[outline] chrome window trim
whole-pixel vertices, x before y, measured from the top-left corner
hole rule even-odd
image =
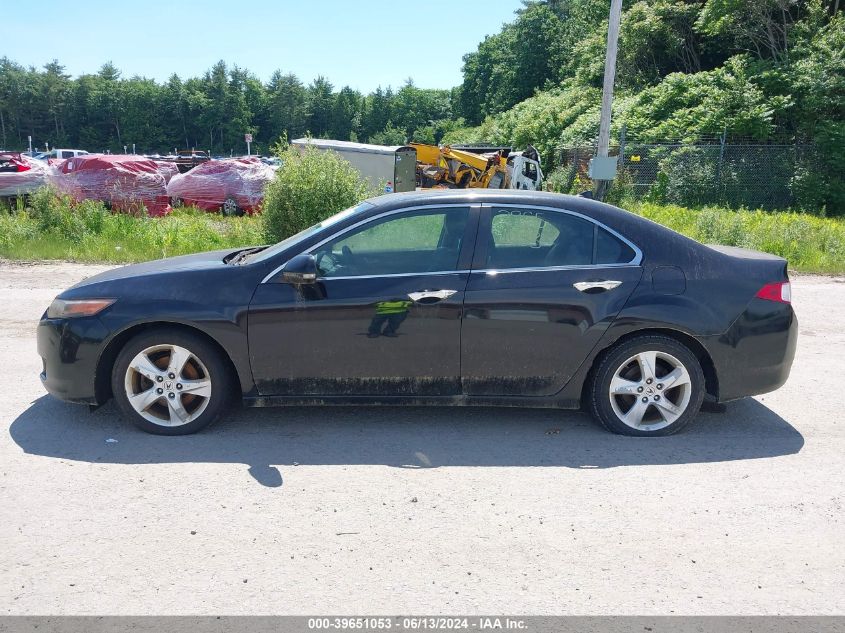
[[[636,268],[639,264],[629,263],[615,264],[590,264],[538,267],[506,268],[474,269],[469,273],[484,273],[489,275],[493,275],[513,273],[530,272],[564,271],[569,270],[586,270],[612,268]]]
[[[477,269],[472,272],[494,272],[498,273],[511,272],[523,272],[543,270],[590,269],[613,267],[636,266],[641,265],[643,257],[641,249],[635,244],[615,230],[601,222],[595,219],[580,213],[566,209],[528,204],[502,203],[491,203],[487,202],[482,204],[482,207],[490,208],[492,213],[493,208],[512,208],[548,211],[566,214],[583,219],[609,232],[631,248],[635,254],[634,258],[628,262],[612,264],[598,264],[543,267],[530,267],[498,269]]]
[[[426,272],[418,273],[399,273],[380,275],[368,275],[328,277],[318,277],[318,280],[382,278],[428,275],[433,276],[452,274],[479,273],[498,274],[522,272],[630,267],[640,266],[643,258],[641,249],[626,237],[600,221],[575,211],[554,207],[509,203],[486,203],[470,202],[466,203],[430,204],[420,205],[387,211],[360,221],[328,237],[297,255],[305,254],[344,234],[372,221],[398,214],[422,209],[487,207],[491,209],[496,208],[514,208],[556,212],[578,217],[606,230],[631,248],[636,255],[630,262],[610,264],[591,264],[490,269],[482,269]],[[265,276],[261,283],[266,283],[282,271],[284,263]]]
[[[437,276],[468,274],[474,271],[464,270],[422,272],[402,273],[398,273],[379,275],[357,275],[330,277],[317,277],[318,281],[348,280],[351,279],[372,279],[412,277]]]
[[[432,210],[450,208],[465,208],[469,209],[480,206],[477,202],[464,203],[432,204],[411,206],[384,212],[362,220],[328,237],[294,256],[306,254],[334,239],[340,237],[358,227],[381,218],[422,209],[428,209]],[[441,271],[418,273],[400,273],[380,275],[325,277],[318,277],[318,280],[335,279],[366,278],[376,278],[398,276],[412,276],[456,273],[469,271]],[[275,269],[264,278],[261,283],[267,283],[284,268],[285,263]]]

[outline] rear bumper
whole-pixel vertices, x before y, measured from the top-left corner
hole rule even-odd
[[[714,364],[719,384],[718,401],[723,402],[772,391],[783,385],[788,378],[796,351],[798,332],[797,319],[791,305],[754,298],[743,313],[723,335],[709,337],[703,337],[699,339],[710,354]]]
[[[109,333],[97,317],[68,319],[50,319],[42,318],[37,329],[37,350],[42,359],[41,381],[48,393],[62,400],[80,403],[97,404],[96,389],[96,370],[102,344]]]

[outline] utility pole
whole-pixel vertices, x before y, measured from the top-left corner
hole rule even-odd
[[[616,168],[615,161],[610,168],[611,161],[607,160],[608,156],[611,116],[619,31],[621,16],[622,0],[611,0],[602,97],[600,125],[597,149],[596,174],[595,178],[597,181],[596,198],[600,200],[604,197],[609,181],[615,176]]]

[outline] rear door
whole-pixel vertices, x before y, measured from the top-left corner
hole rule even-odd
[[[461,338],[462,390],[467,395],[545,396],[555,394],[565,385],[587,356],[625,303],[642,276],[641,253],[637,247],[612,230],[581,215],[560,209],[519,205],[483,205],[473,268],[466,288]]]

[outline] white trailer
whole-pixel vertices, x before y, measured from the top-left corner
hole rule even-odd
[[[322,151],[334,151],[350,163],[361,175],[362,179],[368,182],[371,187],[382,187],[386,193],[412,191],[416,189],[416,151],[413,147],[403,146],[384,146],[345,141],[308,138],[301,138],[291,141],[292,146],[303,148],[309,144]]]

